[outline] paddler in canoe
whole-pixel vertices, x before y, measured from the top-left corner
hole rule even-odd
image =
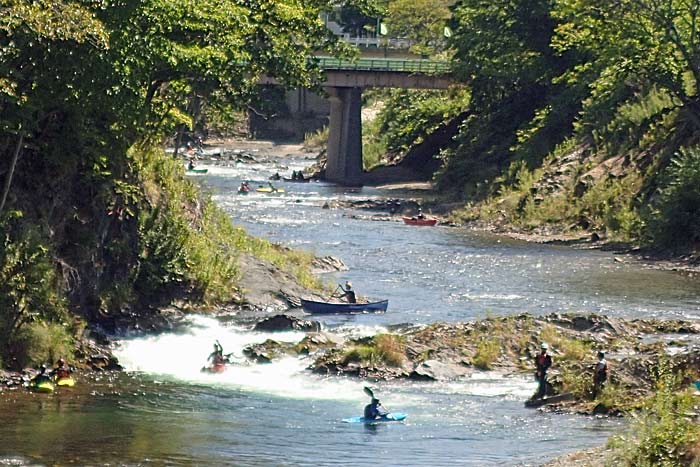
[[[352,284],[350,281],[346,281],[345,286],[338,284],[338,288],[336,290],[340,289],[343,293],[337,295],[335,293],[331,296],[338,298],[343,298],[349,303],[357,303],[356,295],[352,288]]]

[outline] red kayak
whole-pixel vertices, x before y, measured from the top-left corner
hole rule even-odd
[[[203,367],[201,371],[203,372],[214,373],[221,373],[225,371],[227,366],[223,363],[217,363],[219,364],[215,364],[208,367]]]
[[[402,217],[405,224],[410,225],[429,226],[433,226],[437,223],[437,219],[429,218],[406,217]]]

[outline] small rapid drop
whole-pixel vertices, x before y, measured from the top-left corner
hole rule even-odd
[[[288,357],[277,359],[267,364],[255,364],[248,362],[243,354],[244,348],[249,345],[263,342],[269,339],[280,342],[297,343],[306,335],[301,332],[288,332],[268,333],[254,332],[240,327],[224,325],[215,319],[201,316],[192,316],[186,331],[128,339],[120,342],[115,354],[127,371],[140,372],[161,378],[196,384],[218,387],[227,390],[235,390],[294,399],[355,400],[362,398],[362,388],[360,382],[337,378],[330,380],[315,376],[305,370],[311,361],[307,358]],[[230,353],[232,362],[223,373],[214,374],[200,371],[207,365],[207,356],[212,352],[215,341],[220,342],[226,355]]]

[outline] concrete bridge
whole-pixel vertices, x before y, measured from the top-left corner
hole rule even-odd
[[[361,185],[363,173],[362,152],[361,98],[363,89],[371,87],[381,87],[415,89],[446,89],[452,84],[450,64],[446,62],[416,59],[365,58],[354,61],[344,61],[329,57],[316,57],[319,65],[324,71],[326,78],[323,84],[329,95],[330,106],[329,135],[327,154],[326,179],[339,184],[351,186]],[[261,84],[274,84],[274,80],[265,80]]]

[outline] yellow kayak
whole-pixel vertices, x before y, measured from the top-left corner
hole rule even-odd
[[[29,388],[31,391],[45,393],[50,393],[54,391],[54,384],[49,381],[41,381],[41,382],[33,384],[30,385]]]
[[[275,189],[268,187],[260,187],[255,189],[257,192],[266,193],[283,193],[285,190],[281,188],[273,188]]]
[[[75,386],[75,381],[72,377],[68,377],[66,378],[62,378],[57,380],[56,383],[57,386],[67,387],[71,387]]]

